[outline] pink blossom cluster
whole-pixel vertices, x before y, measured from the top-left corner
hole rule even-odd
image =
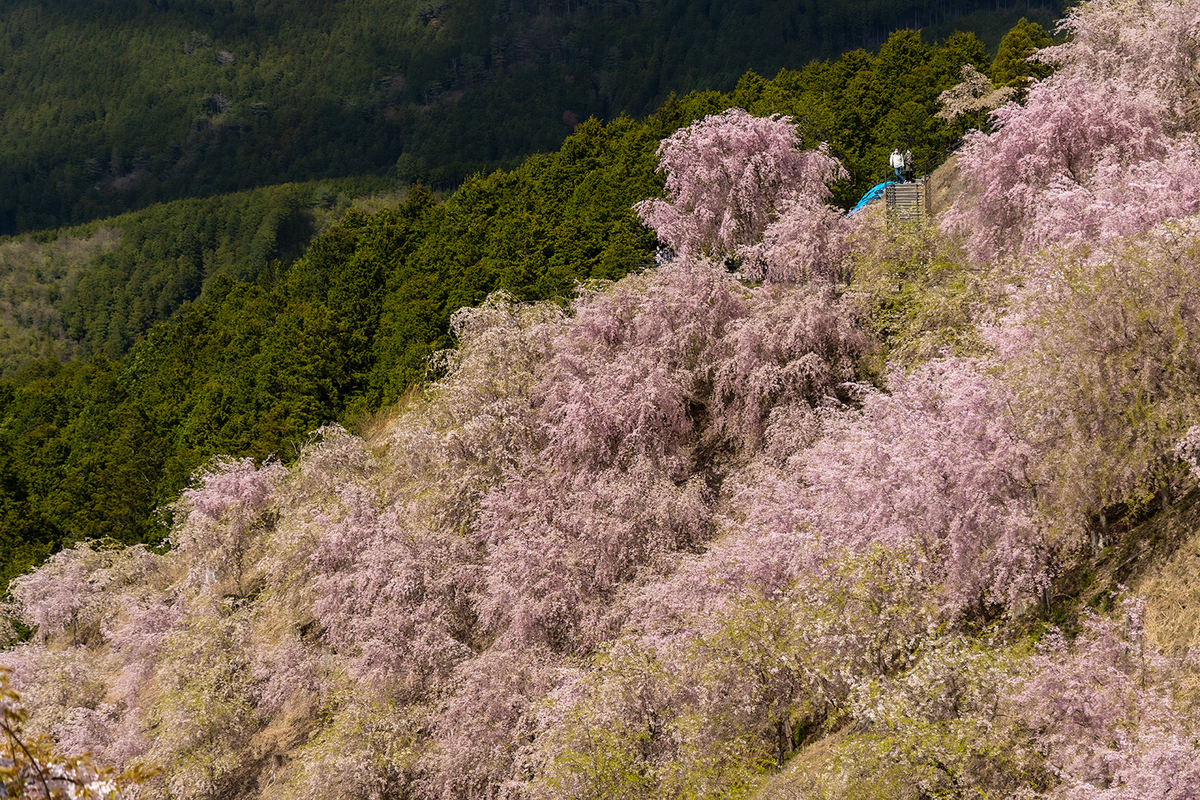
[[[1050,245],[1093,241],[1145,231],[1162,221],[1188,216],[1200,209],[1200,148],[1186,109],[1195,107],[1196,91],[1186,78],[1197,68],[1196,29],[1200,11],[1194,0],[1158,0],[1131,5],[1115,0],[1094,0],[1071,11],[1061,28],[1072,35],[1068,42],[1048,49],[1041,57],[1060,66],[1055,74],[1034,86],[1023,104],[1009,103],[993,112],[994,133],[969,133],[958,165],[970,188],[942,217],[943,227],[964,234],[979,261],[1030,254]]]
[[[90,757],[63,755],[43,738],[31,734],[27,729],[28,714],[23,699],[11,688],[8,670],[0,673],[0,740],[4,743],[0,758],[0,792],[3,796],[23,800],[121,800],[137,796],[137,783],[143,774],[138,770],[127,771],[119,776],[92,763]]]
[[[844,215],[824,202],[832,196],[827,185],[848,175],[825,145],[809,151],[800,150],[800,137],[790,118],[776,115],[762,119],[736,108],[719,115],[711,115],[663,140],[659,148],[660,170],[666,173],[666,198],[642,201],[634,207],[643,222],[655,230],[660,240],[685,257],[704,255],[720,260],[731,259],[740,262],[747,278],[780,282],[835,278],[847,251]]]
[[[1176,659],[1167,658],[1146,641],[1142,628],[1140,600],[1127,600],[1121,618],[1115,621],[1091,616],[1084,619],[1084,630],[1072,644],[1057,632],[1047,636],[1029,665],[1030,675],[1024,679],[1015,702],[1033,732],[1058,783],[1051,796],[1068,800],[1182,800],[1200,795],[1200,747],[1195,715],[1186,702],[1185,680],[1190,670]]]
[[[988,372],[992,365],[985,362],[949,359],[932,362],[908,375],[892,374],[888,394],[871,393],[865,400],[861,414],[841,419],[814,448],[806,473],[813,489],[813,525],[831,544],[860,549],[876,543],[911,551],[944,591],[942,602],[955,612],[995,604],[1013,606],[1039,596],[1048,585],[1051,544],[1038,516],[1028,472],[1038,454],[1023,440],[1018,422],[1010,412],[1011,390]]]
[[[1187,464],[1193,477],[1200,480],[1200,426],[1192,426],[1187,432],[1183,438],[1176,444],[1175,451],[1176,456]]]

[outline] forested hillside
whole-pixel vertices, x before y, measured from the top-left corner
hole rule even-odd
[[[1022,13],[1048,24],[1060,7],[1056,0],[1003,8],[982,0],[881,2],[877,0],[744,3],[677,0],[526,3],[489,0],[325,0],[257,3],[223,0],[113,0],[84,4],[14,0],[0,9],[0,235],[83,222],[174,198],[207,196],[271,184],[370,174],[419,179],[438,187],[456,185],[475,172],[513,165],[534,152],[554,150],[577,123],[594,115],[603,119],[652,113],[670,94],[706,89],[729,91],[748,68],[768,75],[860,47],[876,48],[897,28],[924,27],[929,42],[960,28],[980,32],[991,47]]]
[[[895,33],[876,54],[858,52],[765,79],[748,73],[730,95],[706,91],[673,99],[644,121],[583,122],[556,153],[530,158],[516,169],[473,178],[442,203],[422,187],[378,198],[385,210],[357,209],[344,198],[355,190],[388,188],[368,181],[294,185],[167,204],[73,230],[0,243],[0,262],[9,268],[0,296],[8,336],[0,398],[0,576],[6,580],[74,541],[105,536],[127,543],[159,541],[167,527],[154,510],[173,501],[194,471],[216,454],[294,459],[311,429],[329,422],[365,420],[426,379],[428,354],[451,344],[450,317],[460,307],[477,305],[498,288],[520,301],[572,297],[579,281],[616,279],[652,264],[656,240],[633,213],[634,204],[663,191],[655,155],[659,141],[693,120],[735,105],[760,115],[791,113],[807,148],[826,140],[845,166],[876,176],[897,140],[910,143],[921,162],[934,162],[966,129],[936,117],[938,93],[958,81],[962,65],[971,64],[1014,81],[1037,68],[1010,57],[1030,26],[1020,26],[992,65],[978,39],[959,33],[940,46],[925,45],[913,31]],[[29,342],[45,354],[76,355],[73,362],[30,361]],[[844,179],[832,184],[835,196],[854,197],[856,184]]]
[[[66,547],[10,585],[14,620],[27,634],[2,659],[13,671],[0,713],[13,746],[0,780],[34,797],[75,784],[104,797],[235,798],[1017,798],[1024,800],[1185,800],[1200,796],[1195,570],[1200,566],[1200,183],[1199,0],[1087,0],[1066,17],[1066,39],[1011,76],[971,53],[969,40],[907,60],[920,41],[896,33],[875,57],[859,53],[815,70],[911,64],[944,117],[929,114],[917,145],[936,150],[972,122],[955,162],[964,190],[928,224],[899,224],[876,205],[849,216],[835,206],[848,159],[889,142],[820,141],[801,71],[671,102],[644,122],[586,123],[558,152],[470,182],[443,203],[421,189],[376,214],[349,212],[288,266],[250,283],[223,275],[121,360],[32,365],[7,389],[4,431],[60,443],[6,463],[3,485],[20,487],[21,468],[58,463],[81,481],[129,462],[128,453],[158,454],[181,481],[205,446],[246,454],[209,460],[164,514],[166,548],[99,540]],[[252,447],[305,429],[332,411],[379,411],[355,430],[325,424],[282,461]],[[123,459],[69,444],[114,428],[129,432]],[[881,97],[912,73],[898,71],[860,87],[858,98]],[[886,121],[894,108],[868,102],[841,112]],[[113,407],[86,411],[90,387],[106,387]],[[75,518],[102,527],[122,511],[90,509]],[[112,484],[127,490],[153,472],[142,464]],[[169,441],[138,450],[137,435],[171,430]]]

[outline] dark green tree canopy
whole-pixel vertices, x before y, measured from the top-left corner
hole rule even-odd
[[[1052,71],[1052,67],[1047,64],[1030,61],[1029,57],[1038,49],[1050,46],[1054,41],[1042,26],[1023,17],[1002,39],[995,59],[992,65],[992,78],[997,84],[1015,87],[1022,90],[1027,88],[1033,82],[1047,77]]]

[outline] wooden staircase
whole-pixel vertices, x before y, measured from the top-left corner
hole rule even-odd
[[[920,222],[929,214],[929,206],[928,177],[913,182],[903,183],[890,183],[885,188],[886,205],[889,222],[901,223]]]

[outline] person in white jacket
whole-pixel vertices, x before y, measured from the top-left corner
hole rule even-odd
[[[890,157],[890,165],[894,170],[897,181],[904,182],[904,176],[903,172],[905,164],[903,156],[898,149],[894,149]]]

